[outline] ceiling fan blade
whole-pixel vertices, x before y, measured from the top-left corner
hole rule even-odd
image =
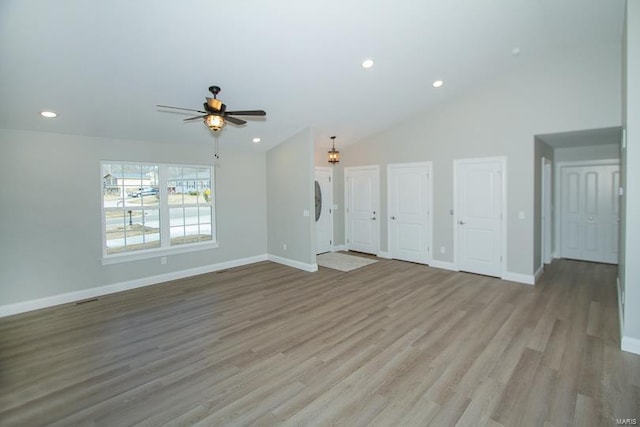
[[[243,111],[230,111],[226,112],[226,114],[233,115],[256,116],[266,116],[266,112],[263,110],[245,110]]]
[[[238,125],[243,125],[247,123],[245,120],[239,119],[235,117],[232,117],[228,115],[225,115],[224,118],[227,121],[233,124]]]
[[[186,121],[184,122],[199,120],[197,119],[202,119],[207,117],[207,115],[202,115],[204,116],[199,116],[191,117],[183,120]]]
[[[184,108],[180,107],[169,106],[165,105],[156,105],[156,107],[160,108],[179,109],[179,110],[192,111],[206,114],[206,111],[197,110],[193,109]]]

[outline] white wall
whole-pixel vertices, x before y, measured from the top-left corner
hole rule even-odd
[[[315,223],[313,215],[314,209],[314,144],[311,130],[307,128],[281,143],[267,152],[267,207],[268,253],[282,262],[308,270],[313,270],[315,265]],[[308,212],[307,216],[302,215],[304,211]]]
[[[617,126],[621,124],[620,102],[620,45],[612,45],[585,50],[562,52],[541,58],[526,59],[509,74],[499,76],[463,97],[438,106],[342,150],[342,166],[351,166],[418,161],[433,161],[434,185],[434,248],[446,247],[446,255],[433,250],[436,261],[453,262],[453,223],[449,211],[453,205],[453,159],[493,156],[507,156],[507,272],[532,276],[534,269],[534,135],[541,134]],[[386,237],[386,190],[381,188],[381,250],[388,251]],[[524,212],[525,219],[517,218],[520,211]],[[381,176],[381,183],[386,182],[386,176]],[[387,168],[381,167],[382,175]]]
[[[167,144],[145,141],[120,140],[48,133],[7,130],[0,129],[0,201],[0,306],[195,268],[232,260],[266,254],[266,211],[265,154],[225,152],[216,168],[217,230],[219,248],[168,256],[167,265],[161,265],[158,258],[102,266],[101,205],[101,182],[99,162],[103,160],[120,160],[213,164],[213,145],[183,143]]]
[[[559,148],[554,148],[554,157],[556,162],[573,161],[582,161],[608,159],[618,159],[620,156],[620,144],[606,144],[604,145],[599,145],[579,147]]]
[[[625,95],[623,101],[623,128],[626,132],[626,148],[622,149],[621,156],[622,184],[625,193],[621,199],[621,261],[619,267],[621,297],[624,302],[622,340],[622,349],[640,354],[640,261],[640,210],[640,1],[627,1],[627,9],[623,64],[623,91]]]

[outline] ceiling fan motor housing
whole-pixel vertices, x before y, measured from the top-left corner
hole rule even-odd
[[[223,105],[224,105],[220,100],[213,98],[207,98],[206,107],[204,108],[208,111],[215,112],[221,112],[223,109]]]

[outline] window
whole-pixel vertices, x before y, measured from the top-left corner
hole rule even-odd
[[[172,189],[168,194],[168,199],[170,223],[170,239],[171,245],[177,245],[203,241],[212,240],[211,174],[209,168],[203,168],[176,166],[168,166],[168,188]],[[181,184],[186,180],[188,184],[186,190]]]
[[[200,248],[204,245],[212,246],[216,243],[214,214],[213,167],[205,166],[160,164],[156,163],[102,162],[101,169],[103,200],[102,204],[103,220],[103,259],[108,260],[136,259],[156,256],[160,252],[169,253]]]

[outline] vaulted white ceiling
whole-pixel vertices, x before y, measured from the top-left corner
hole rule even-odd
[[[398,0],[393,2],[376,0],[238,0],[234,1],[198,0],[170,1],[128,0],[0,0],[0,127],[118,138],[184,143],[210,143],[214,139],[202,123],[182,123],[186,115],[157,110],[155,103],[199,109],[212,83],[223,87],[219,96],[231,110],[264,109],[268,114],[266,119],[253,119],[244,127],[227,126],[219,134],[220,144],[247,149],[267,149],[306,126],[312,126],[321,141],[337,134],[339,145],[354,142],[447,99],[508,72],[519,61],[533,61],[547,52],[621,42],[624,0]],[[38,113],[49,108],[60,115],[54,120],[41,119]],[[359,65],[365,58],[374,58],[375,66],[366,70]],[[433,89],[433,80],[444,79],[444,87]],[[258,147],[250,141],[257,135],[263,141]],[[520,48],[520,56],[511,55],[513,48]]]

